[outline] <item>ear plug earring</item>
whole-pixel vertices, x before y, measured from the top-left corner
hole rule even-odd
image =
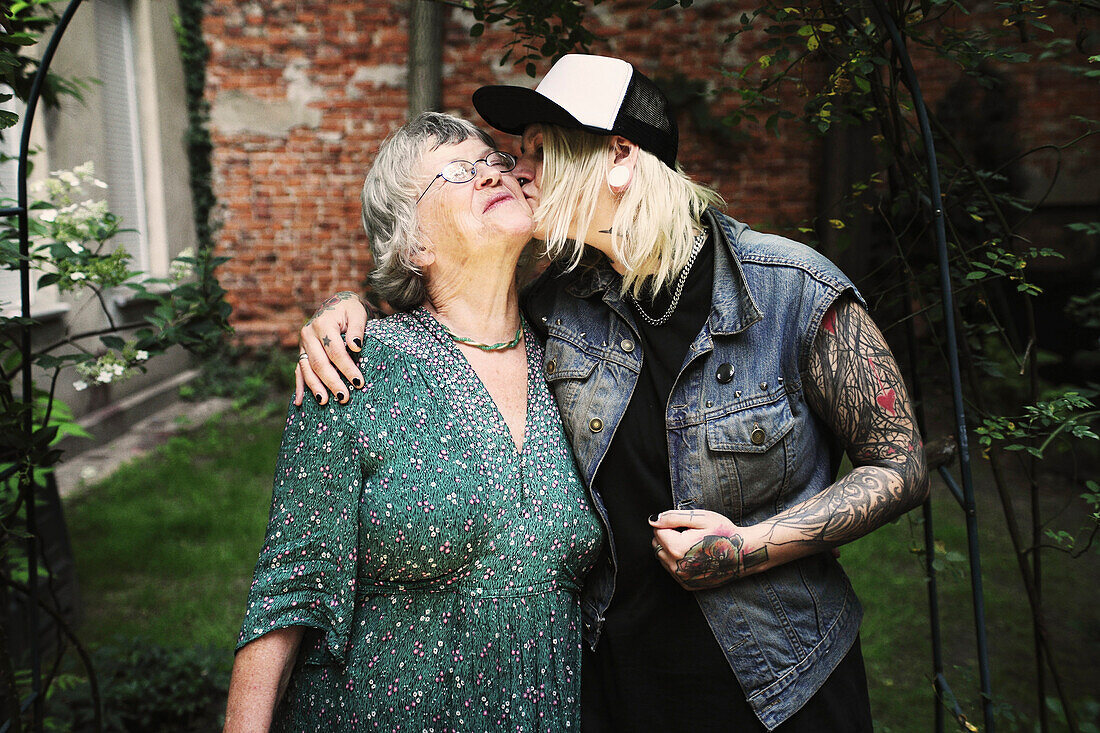
[[[625,187],[629,181],[630,175],[630,171],[626,166],[616,165],[607,173],[607,180],[608,184],[612,189]]]

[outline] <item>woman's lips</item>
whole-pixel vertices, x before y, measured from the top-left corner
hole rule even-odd
[[[486,212],[493,208],[497,205],[505,201],[514,200],[515,197],[510,193],[506,192],[502,192],[492,197],[487,203],[483,211]]]

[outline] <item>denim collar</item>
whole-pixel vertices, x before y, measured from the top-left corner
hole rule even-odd
[[[723,246],[716,246],[712,303],[712,312],[708,322],[712,334],[732,335],[740,332],[763,318],[748,286],[740,260],[736,253],[735,244],[747,226],[724,215],[712,208],[707,209],[704,218]]]
[[[761,319],[762,315],[748,287],[740,261],[736,254],[734,244],[746,226],[723,215],[712,207],[704,213],[704,220],[716,237],[716,247],[714,263],[714,285],[712,299],[712,311],[708,321],[711,333],[727,335],[739,333]],[[606,258],[601,258],[599,263],[580,271],[566,289],[569,294],[581,298],[586,298],[602,292],[604,302],[613,307],[619,304],[622,299],[619,291],[620,275],[615,272]]]

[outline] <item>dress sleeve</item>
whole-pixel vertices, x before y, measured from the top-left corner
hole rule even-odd
[[[314,661],[343,662],[355,610],[359,530],[358,513],[365,467],[363,456],[368,449],[358,426],[360,413],[371,408],[366,390],[354,393],[347,406],[332,400],[323,408],[307,399],[300,409],[290,404],[275,471],[269,522],[254,574],[237,649],[272,630],[301,625],[316,630],[303,641],[304,652]]]

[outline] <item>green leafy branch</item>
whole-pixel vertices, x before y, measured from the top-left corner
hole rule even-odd
[[[571,0],[542,0],[535,2],[520,0],[463,0],[459,2],[435,1],[470,11],[475,22],[470,26],[470,37],[479,38],[489,25],[499,25],[513,32],[513,38],[504,44],[505,52],[499,60],[501,67],[510,61],[516,66],[522,65],[527,75],[534,78],[537,70],[536,64],[544,59],[555,61],[568,53],[588,51],[596,36],[585,24],[588,7],[599,5],[603,0],[592,0],[589,4]]]

